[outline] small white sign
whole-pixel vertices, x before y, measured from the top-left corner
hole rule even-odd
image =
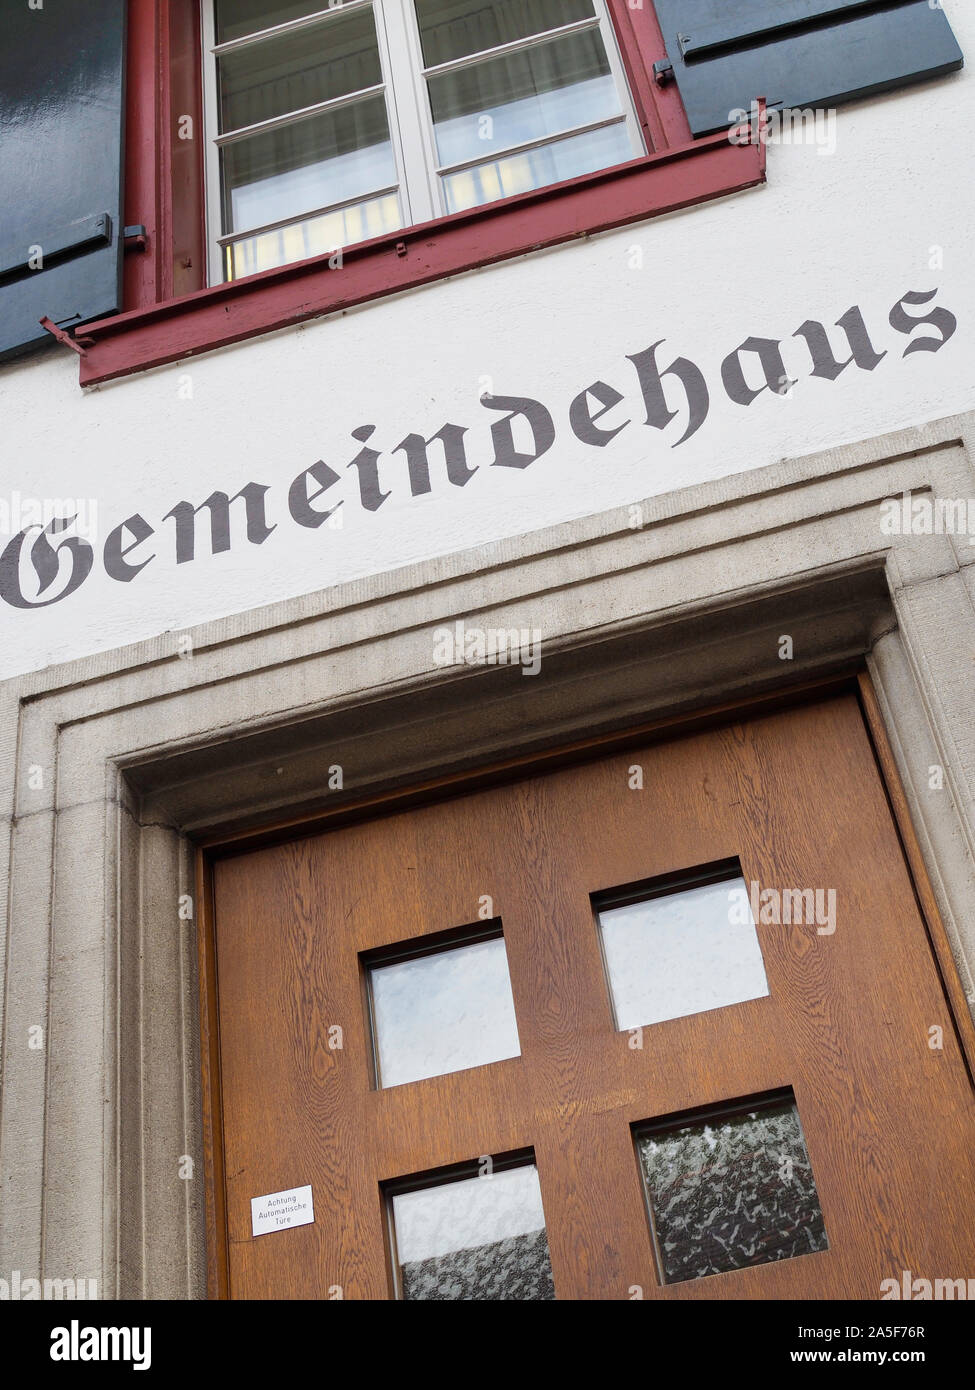
[[[310,1185],[301,1187],[287,1190],[251,1199],[252,1217],[252,1235],[257,1236],[283,1229],[314,1223],[312,1189]]]

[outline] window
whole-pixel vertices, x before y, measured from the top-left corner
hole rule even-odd
[[[366,961],[376,1082],[386,1088],[518,1056],[520,1049],[505,948],[500,929],[492,925],[487,930],[448,934],[448,940],[422,941],[368,955]]]
[[[243,340],[470,270],[758,186],[766,179],[763,143],[730,143],[723,133],[693,140],[677,84],[660,73],[667,51],[652,0],[479,0],[359,0],[98,0],[118,29],[125,14],[127,37],[114,73],[105,68],[104,112],[114,100],[114,126],[91,147],[80,137],[90,106],[90,55],[65,26],[22,25],[0,93],[23,94],[23,129],[46,110],[40,90],[14,82],[17,71],[58,71],[76,99],[59,94],[54,145],[75,166],[109,162],[125,128],[123,184],[110,246],[90,247],[122,281],[123,293],[84,297],[90,250],[37,275],[14,263],[0,298],[23,301],[1,355],[51,341],[36,324],[45,315],[55,336],[79,353],[81,385],[88,386]],[[7,186],[34,229],[35,154],[11,148]],[[77,216],[55,196],[39,239],[52,243]],[[82,212],[96,216],[111,207],[111,179],[103,192],[89,188]],[[64,305],[51,291],[64,279]]]
[[[213,0],[205,6],[208,146],[208,208],[211,227],[211,281],[230,280],[338,249],[406,227],[619,164],[645,151],[604,0],[355,0],[325,8],[320,0],[259,6],[248,0]]]
[[[477,1165],[465,1164],[458,1169],[389,1184],[385,1190],[396,1294],[402,1299],[447,1301],[486,1300],[548,1301],[555,1297],[539,1179],[532,1152],[523,1155],[485,1156]]]
[[[675,1283],[829,1249],[822,1214],[794,1096],[790,1090],[738,1104],[637,1128],[635,1136],[662,1283]]]
[[[932,0],[892,0],[882,6],[826,0],[631,0],[477,0],[274,0],[96,0],[90,0],[83,43],[74,25],[15,20],[0,63],[0,100],[36,138],[4,142],[0,155],[8,206],[19,211],[21,230],[0,260],[0,360],[50,343],[37,321],[80,355],[80,384],[97,384],[472,269],[757,186],[766,180],[758,94],[786,108],[826,106],[955,71],[964,61],[944,13]],[[725,128],[747,110],[753,138],[729,143]],[[58,250],[37,270],[24,255],[23,240]],[[47,86],[21,80],[34,70],[58,74]],[[60,168],[86,170],[85,180],[56,176]]]
[[[78,351],[82,386],[97,384],[504,260],[759,186],[766,176],[763,143],[730,143],[724,134],[693,140],[677,85],[659,71],[667,52],[654,4],[618,0],[483,0],[473,12],[470,0],[145,0],[99,0],[127,19],[124,104],[119,69],[114,83],[130,137],[125,140],[123,224],[133,236],[112,238],[111,263],[124,272],[123,312],[58,305],[37,277],[17,280],[31,291],[10,350],[19,352],[46,313],[57,336]],[[25,70],[75,71],[73,55],[48,45],[26,50]],[[79,128],[78,100],[59,104],[58,146],[92,162],[66,131]],[[30,162],[10,188],[33,187]],[[56,27],[32,25],[29,32],[59,36]]]
[[[601,898],[596,907],[601,940],[618,1029],[626,1030],[767,996],[768,985],[748,892],[737,864],[639,890],[616,893]]]

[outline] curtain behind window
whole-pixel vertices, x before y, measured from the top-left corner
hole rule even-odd
[[[415,0],[420,29],[425,67],[431,67],[592,16],[594,12],[591,0],[479,0],[469,0],[467,5],[448,4],[441,0]]]

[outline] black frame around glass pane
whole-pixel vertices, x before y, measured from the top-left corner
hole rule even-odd
[[[663,1286],[827,1250],[829,1245],[821,1203],[795,1095],[790,1086],[772,1092],[678,1113],[631,1126],[638,1174],[643,1188],[659,1280]],[[741,1176],[756,1184],[751,1196],[739,1185],[737,1203],[722,1210],[720,1180],[728,1175],[717,1159],[712,1182],[707,1179],[705,1167],[680,1175],[688,1180],[683,1193],[670,1182],[666,1206],[660,1192],[653,1194],[641,1149],[641,1140],[673,1136],[734,1120],[754,1118],[757,1125],[762,1112],[786,1114],[794,1114],[801,1154],[784,1169],[782,1155],[766,1154],[761,1160],[757,1149],[736,1157]],[[792,1208],[776,1207],[773,1180],[784,1184],[796,1181],[799,1200]],[[682,1227],[693,1224],[696,1198],[699,1210],[709,1210],[696,1235],[682,1241]],[[680,1202],[681,1212],[675,1216],[672,1208]],[[804,1190],[797,1187],[805,1172]],[[734,1239],[739,1241],[738,1251],[731,1248]]]
[[[397,1196],[483,1177],[485,1159],[489,1159],[492,1173],[497,1174],[523,1167],[538,1167],[532,1147],[498,1155],[483,1155],[478,1158],[383,1183],[380,1188],[392,1291],[394,1299],[407,1301],[402,1278],[402,1268],[398,1253],[396,1228],[393,1203]],[[555,1297],[553,1284],[550,1298]]]

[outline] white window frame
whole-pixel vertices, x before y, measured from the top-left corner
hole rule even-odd
[[[318,208],[272,223],[223,234],[220,162],[220,147],[249,135],[306,118],[310,112],[332,109],[366,94],[384,96],[398,182],[363,198],[397,192],[402,230],[447,215],[443,176],[613,125],[625,124],[635,159],[646,150],[606,0],[592,0],[595,16],[431,67],[425,67],[414,0],[341,0],[300,18],[217,45],[215,39],[215,0],[202,0],[202,28],[204,121],[206,147],[205,168],[209,284],[224,283],[224,247],[229,241],[291,225],[363,200],[359,198]],[[526,49],[553,38],[593,29],[599,29],[620,102],[621,114],[505,147],[450,165],[440,165],[427,87],[428,78]],[[216,61],[219,56],[270,37],[315,25],[328,16],[368,7],[374,11],[382,80],[377,86],[220,136]]]

